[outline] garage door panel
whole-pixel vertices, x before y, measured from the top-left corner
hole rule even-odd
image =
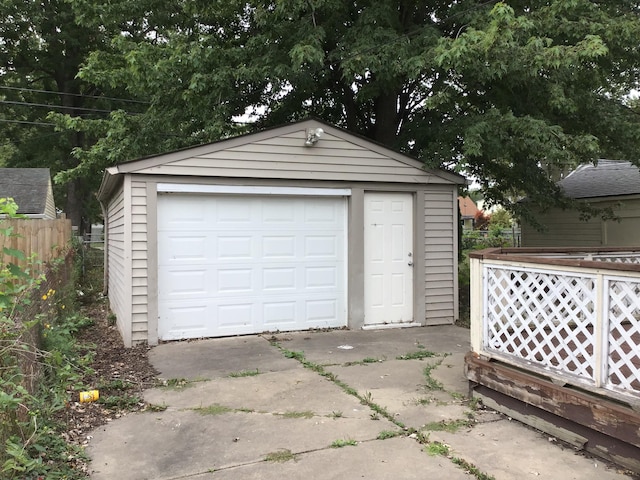
[[[266,259],[272,259],[276,258],[281,259],[296,259],[296,235],[283,235],[271,236],[267,235],[262,237],[262,257]]]
[[[343,243],[342,238],[335,235],[306,235],[304,239],[304,256],[307,258],[318,258],[339,259],[340,255],[338,254],[339,248],[339,244]]]
[[[195,262],[206,262],[210,255],[211,237],[207,235],[188,233],[176,233],[160,232],[158,240],[159,248],[159,259],[163,259],[163,265],[167,265],[173,263],[182,263],[190,261]]]
[[[278,330],[297,330],[311,328],[338,327],[346,324],[346,281],[345,202],[343,198],[249,196],[241,197],[184,195],[160,195],[158,199],[159,253],[159,318],[168,325],[159,327],[159,339],[169,339],[184,334],[184,338],[231,335]],[[191,203],[198,204],[198,213],[187,222],[180,222],[171,217],[188,210]],[[191,313],[202,317],[184,327],[179,313],[195,306],[199,307]],[[173,202],[177,199],[180,208],[174,208]],[[207,221],[193,221],[201,217]],[[167,207],[171,215],[165,216]]]
[[[262,269],[262,289],[266,292],[271,292],[287,290],[290,291],[295,291],[297,283],[297,268],[293,266],[291,267],[267,267]]]
[[[218,236],[216,242],[217,249],[216,254],[216,260],[250,260],[255,257],[255,253],[254,237],[247,233],[246,235]]]
[[[214,272],[208,269],[204,266],[194,268],[190,266],[181,266],[177,267],[168,267],[164,269],[165,281],[159,283],[159,297],[168,301],[172,301],[178,299],[188,299],[209,298],[215,291],[215,281]]]
[[[257,289],[255,284],[254,271],[252,268],[230,268],[226,269],[219,269],[217,272],[217,287],[215,291],[218,295],[244,293],[253,293]]]
[[[309,328],[321,328],[323,324],[330,324],[336,321],[339,317],[339,312],[343,306],[334,298],[319,298],[319,299],[305,300],[305,320]]]
[[[332,266],[318,266],[314,267],[305,267],[305,288],[314,290],[329,289],[333,291],[337,290],[341,288],[338,281],[339,273],[336,267]]]
[[[196,304],[191,303],[187,306],[169,302],[163,310],[165,318],[160,317],[159,321],[158,336],[164,340],[174,340],[188,338],[196,338],[206,336],[209,330],[206,319],[211,318],[211,309],[205,302]]]
[[[219,304],[215,306],[216,312],[216,316],[210,319],[210,327],[218,327],[213,331],[227,332],[231,334],[253,333],[256,315],[255,312],[256,309],[253,303],[246,301],[243,303]],[[213,325],[214,318],[217,320],[217,325]]]

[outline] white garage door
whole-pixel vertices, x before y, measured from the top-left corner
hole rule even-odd
[[[161,340],[222,336],[281,330],[302,330],[312,328],[337,327],[346,325],[346,280],[345,199],[341,197],[301,197],[295,196],[158,194],[158,256],[159,310],[158,335]]]

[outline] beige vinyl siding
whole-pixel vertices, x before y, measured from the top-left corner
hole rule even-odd
[[[415,166],[404,164],[393,158],[367,149],[338,137],[326,133],[315,146],[309,147],[304,146],[305,128],[295,132],[209,152],[203,152],[192,157],[183,158],[164,164],[141,169],[135,173],[144,173],[170,175],[211,176],[237,178],[309,179],[372,182],[426,183],[427,179],[436,183],[443,180]]]
[[[603,242],[603,232],[601,218],[593,218],[587,221],[580,220],[578,211],[573,210],[552,209],[547,212],[536,214],[536,220],[545,228],[540,232],[524,221],[521,226],[521,243],[523,247],[584,247],[601,246]]]
[[[456,273],[457,259],[456,254],[457,232],[455,228],[457,213],[453,208],[457,201],[456,192],[449,186],[432,185],[425,193],[424,243],[425,253],[425,312],[427,325],[450,324],[455,321],[456,313],[456,292],[457,284]]]
[[[148,339],[148,244],[147,215],[147,190],[145,182],[137,181],[131,181],[131,260],[132,284],[131,300],[132,304],[131,317],[132,343],[139,343]]]
[[[615,200],[603,200],[591,199],[592,205],[597,208],[612,208],[614,213],[620,219],[603,221],[600,217],[594,217],[587,221],[580,220],[578,211],[572,210],[563,210],[555,209],[537,215],[537,220],[546,227],[544,231],[538,231],[526,222],[522,224],[522,246],[531,247],[560,247],[571,246],[576,247],[599,246],[631,246],[640,245],[640,198],[634,196],[625,198],[621,197]]]
[[[125,218],[125,205],[124,192],[122,187],[113,197],[109,203],[107,209],[108,220],[107,225],[107,246],[108,258],[107,262],[108,274],[108,296],[111,310],[116,316],[119,329],[122,334],[125,345],[131,345],[128,309],[129,297],[127,292],[126,272]]]
[[[51,186],[51,181],[49,178],[49,182],[47,191],[47,195],[45,204],[44,217],[47,218],[54,219],[57,217],[54,198],[53,193],[52,184]]]

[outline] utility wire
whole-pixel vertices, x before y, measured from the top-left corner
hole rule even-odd
[[[0,122],[5,123],[12,123],[23,124],[36,125],[51,126],[55,126],[57,125],[53,123],[43,122],[21,121],[19,120],[1,119],[0,118]]]
[[[150,102],[113,97],[105,96],[91,95],[71,93],[60,92],[48,90],[41,89],[37,89],[22,87],[16,87],[6,86],[0,85],[0,89],[12,90],[17,91],[26,91],[31,92],[52,94],[59,95],[72,96],[84,98],[88,98],[109,100],[125,102],[142,104],[149,105]]]
[[[93,108],[67,106],[47,104],[28,102],[17,101],[7,100],[0,100],[0,104],[19,105],[24,106],[43,107],[56,109],[71,110],[79,110],[87,112],[104,113],[111,113],[116,110],[97,109]],[[125,112],[128,114],[134,114],[134,112]]]

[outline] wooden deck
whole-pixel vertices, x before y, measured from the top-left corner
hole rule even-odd
[[[472,352],[466,357],[466,373],[472,388],[472,393],[490,406],[587,450],[640,473],[640,324],[640,249],[568,249],[561,251],[545,249],[491,249],[471,254],[471,328]]]

